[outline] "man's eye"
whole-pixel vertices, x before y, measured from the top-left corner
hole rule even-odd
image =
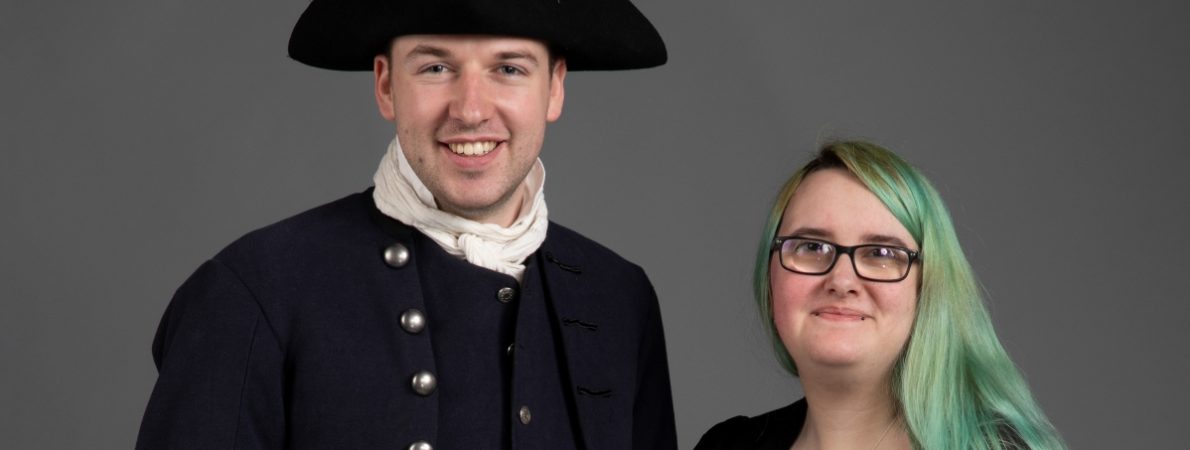
[[[423,73],[439,74],[444,73],[448,70],[446,66],[441,64],[435,64],[427,67],[423,69]]]
[[[501,74],[506,75],[519,75],[523,74],[523,71],[517,67],[509,65],[501,65],[498,70]]]

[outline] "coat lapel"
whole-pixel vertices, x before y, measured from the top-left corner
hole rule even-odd
[[[547,238],[540,249],[543,263],[544,283],[552,309],[556,328],[560,333],[566,367],[569,371],[565,379],[569,398],[573,399],[583,441],[589,450],[614,449],[631,447],[631,392],[614,392],[616,381],[610,368],[625,365],[620,356],[633,352],[608,348],[613,344],[606,334],[614,331],[614,327],[609,327],[614,314],[600,298],[600,293],[608,288],[598,275],[597,261],[593,261],[584,252],[580,242],[576,242],[570,233],[551,223]]]

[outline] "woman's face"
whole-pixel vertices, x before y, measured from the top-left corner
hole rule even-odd
[[[802,373],[812,366],[823,368],[852,368],[877,372],[890,370],[908,340],[914,319],[920,272],[917,264],[913,264],[907,277],[900,282],[877,282],[857,277],[850,255],[840,254],[834,267],[825,275],[808,275],[791,272],[781,265],[778,252],[772,252],[770,267],[774,320],[782,341]],[[920,249],[910,234],[875,195],[850,173],[840,168],[814,171],[799,185],[784,213],[777,235],[814,238],[844,246],[878,244],[903,247],[916,251]]]

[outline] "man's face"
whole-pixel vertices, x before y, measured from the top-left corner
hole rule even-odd
[[[440,209],[477,221],[507,225],[515,220],[524,192],[518,188],[538,157],[543,143],[546,124],[560,117],[564,96],[565,62],[560,60],[551,68],[549,51],[541,42],[523,38],[475,36],[410,35],[397,38],[392,45],[391,57],[377,56],[374,62],[377,101],[382,116],[396,124],[398,139],[413,170],[433,194]]]

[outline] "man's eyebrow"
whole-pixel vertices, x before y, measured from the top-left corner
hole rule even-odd
[[[406,59],[411,59],[422,56],[429,56],[441,58],[449,56],[450,52],[442,48],[423,44],[417,46],[408,52],[405,56]]]
[[[525,59],[536,65],[540,65],[537,57],[532,52],[522,51],[503,51],[497,53],[497,59],[504,61],[518,59]]]

